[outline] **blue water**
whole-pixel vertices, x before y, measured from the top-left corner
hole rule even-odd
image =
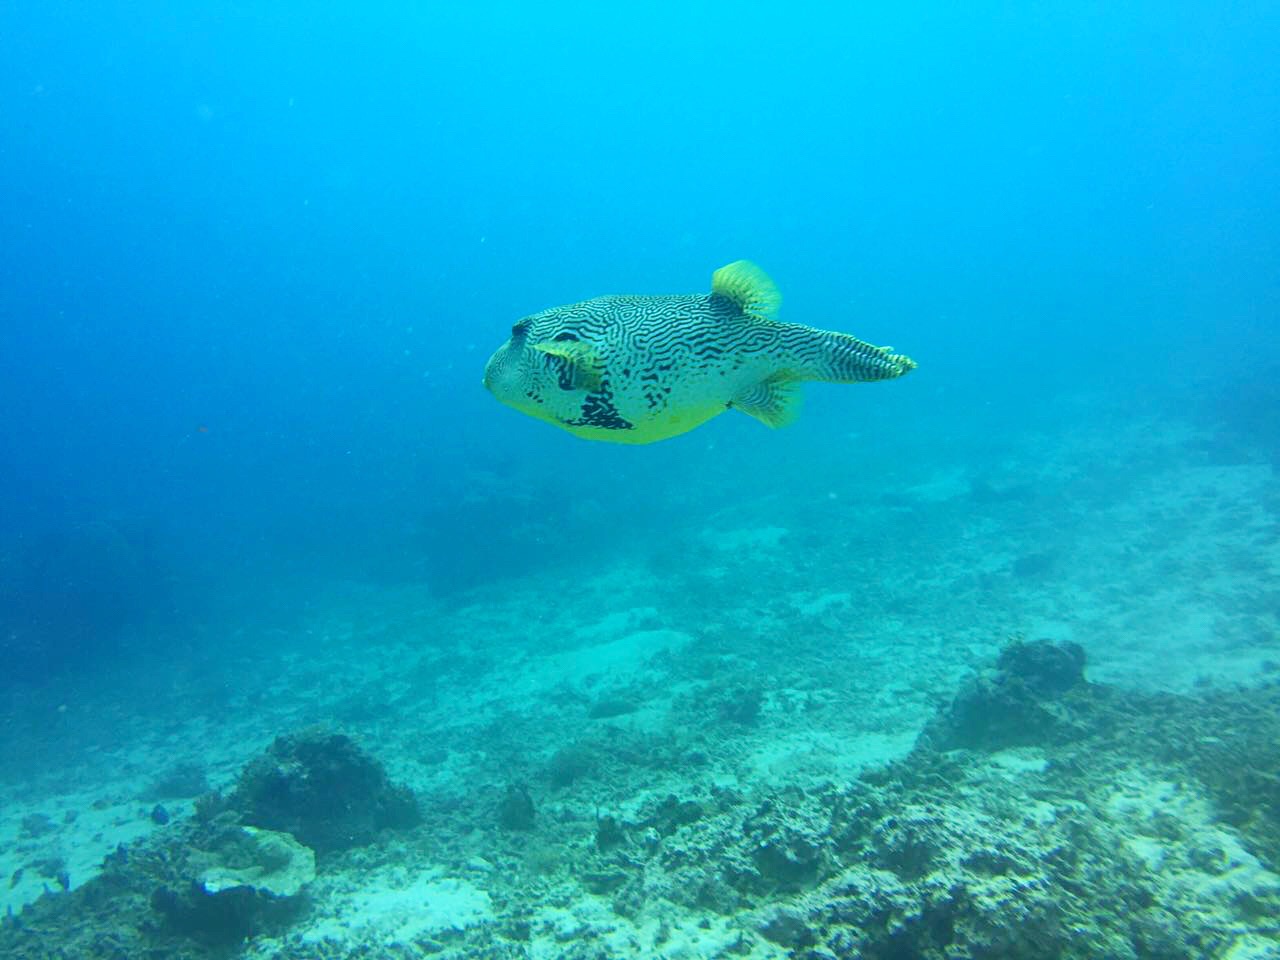
[[[419,584],[441,597],[562,564],[571,578],[770,490],[782,501],[857,495],[866,474],[955,462],[977,472],[1001,458],[1008,437],[1081,426],[1065,397],[1089,393],[1111,409],[1191,419],[1264,459],[1280,454],[1276,389],[1280,295],[1280,16],[1262,4],[835,4],[689,2],[651,5],[103,2],[6,4],[0,12],[0,479],[0,639],[7,668],[0,684],[42,684],[121,658],[180,659],[192,624],[282,621],[328,583]],[[599,294],[704,291],[714,268],[739,257],[758,261],[783,288],[785,318],[848,331],[912,354],[921,367],[906,380],[861,388],[810,386],[802,422],[778,434],[732,414],[665,444],[635,448],[586,443],[499,405],[479,385],[484,361],[520,315]],[[554,534],[534,541],[513,532],[532,515]]]

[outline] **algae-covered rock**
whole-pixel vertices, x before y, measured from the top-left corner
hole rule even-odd
[[[314,855],[290,836],[243,827],[225,816],[208,823],[189,818],[107,856],[99,875],[65,893],[44,896],[17,916],[0,921],[0,956],[18,958],[75,958],[79,960],[121,960],[134,957],[191,960],[226,957],[229,950],[256,936],[281,935],[305,910],[304,884],[315,876]]]
[[[817,938],[804,919],[795,912],[787,910],[779,910],[760,926],[760,933],[764,938],[783,947],[791,949],[799,949],[812,946],[817,942]]]
[[[497,816],[500,826],[507,830],[527,831],[532,830],[535,823],[536,811],[534,803],[527,787],[521,784],[508,784],[497,809]]]
[[[581,780],[595,776],[603,766],[603,759],[596,750],[581,744],[573,744],[559,748],[551,758],[548,767],[548,779],[555,788],[566,788]]]
[[[391,783],[383,768],[341,735],[305,734],[279,738],[267,753],[246,766],[231,797],[209,794],[197,804],[196,816],[172,820],[165,828],[106,857],[99,875],[61,894],[44,896],[17,916],[0,918],[0,956],[17,960],[160,958],[167,960],[224,960],[248,940],[281,936],[310,908],[306,885],[316,877],[316,854],[305,838],[314,836],[329,850],[371,841],[379,830],[416,823],[418,811],[412,792]]]
[[[315,853],[288,834],[246,826],[238,829],[216,853],[215,862],[200,874],[199,881],[205,891],[213,895],[237,887],[247,887],[274,897],[291,897],[299,893],[303,886],[315,878]]]
[[[226,818],[197,828],[192,835],[181,882],[170,882],[156,888],[151,895],[151,908],[163,916],[170,931],[199,943],[217,945],[238,943],[257,934],[279,932],[299,915],[303,906],[300,892],[315,876],[315,853],[288,834],[237,825]]]

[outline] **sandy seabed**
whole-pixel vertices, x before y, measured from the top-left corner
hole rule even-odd
[[[1280,957],[1280,483],[1263,457],[1218,457],[1193,426],[1132,420],[1108,430],[1025,437],[998,470],[936,465],[884,487],[816,503],[778,503],[708,517],[659,549],[630,551],[608,564],[506,580],[443,598],[425,589],[343,584],[318,589],[295,632],[242,637],[198,671],[102,676],[71,689],[20,690],[5,702],[10,754],[0,766],[0,894],[11,917],[0,931],[6,957],[179,956],[625,958]],[[137,889],[112,908],[104,856],[187,842],[199,794],[231,790],[243,768],[279,736],[316,726],[345,733],[419,799],[420,823],[320,857],[298,912],[235,943],[209,943],[166,927]],[[1007,700],[1021,682],[997,658],[1019,639],[1084,650],[1088,685]]]

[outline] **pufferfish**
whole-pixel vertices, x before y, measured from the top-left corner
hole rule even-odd
[[[799,384],[804,381],[848,383],[893,379],[917,367],[913,359],[848,335],[778,320],[780,294],[772,281],[757,265],[741,260],[714,271],[710,294],[643,296],[605,296],[546,310],[517,321],[508,341],[491,356],[484,373],[484,384],[502,403],[587,439],[644,445],[685,433],[729,409],[739,410],[774,428],[793,422],[799,410]]]

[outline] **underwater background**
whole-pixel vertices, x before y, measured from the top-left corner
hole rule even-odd
[[[1265,4],[197,3],[105,2],[0,5],[0,731],[0,944],[10,956],[203,956],[714,957],[1280,957],[1280,378],[1280,13]],[[713,269],[742,257],[759,263],[783,290],[783,318],[894,345],[921,365],[902,381],[855,387],[809,384],[799,423],[775,432],[733,411],[677,439],[640,447],[585,442],[498,404],[480,385],[485,361],[522,315],[603,294],[707,292]],[[268,833],[297,853],[299,883],[209,873],[245,869],[244,837]],[[312,765],[333,778],[315,798],[290,778]]]

